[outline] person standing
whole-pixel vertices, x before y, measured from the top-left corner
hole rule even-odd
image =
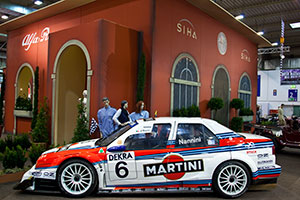
[[[109,136],[115,129],[114,120],[113,122],[113,117],[116,112],[116,109],[111,107],[110,107],[109,103],[110,103],[109,99],[106,97],[105,96],[102,100],[102,102],[104,105],[104,107],[98,110],[97,114],[99,126],[100,132],[101,133],[103,138],[105,138]]]
[[[131,121],[135,121],[139,119],[145,119],[149,118],[149,112],[145,110],[144,111],[145,105],[143,101],[139,101],[138,103],[137,101],[136,108],[135,112],[131,113],[129,116],[131,120]]]
[[[280,104],[282,105],[278,107],[278,113],[279,125],[286,125],[286,123],[283,113],[283,108],[284,104]]]
[[[119,127],[120,128],[126,125],[131,121],[129,117],[129,113],[127,109],[128,109],[128,102],[125,100],[124,99],[121,103],[121,108],[117,110],[117,111],[113,117],[113,120]]]

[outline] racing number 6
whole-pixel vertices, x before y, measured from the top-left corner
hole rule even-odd
[[[128,176],[129,172],[127,168],[125,167],[127,164],[126,162],[122,161],[121,161],[117,163],[115,167],[116,175],[120,178],[124,178]],[[119,172],[123,172],[122,174]],[[120,166],[121,165],[123,166]]]

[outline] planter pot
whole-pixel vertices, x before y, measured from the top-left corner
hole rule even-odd
[[[22,177],[25,172],[26,171],[23,171],[19,172],[11,174],[5,174],[0,176],[0,184],[2,183],[15,182],[21,180]]]
[[[32,111],[18,110],[14,110],[14,114],[16,117],[20,117],[31,118],[33,117],[33,115]]]
[[[253,116],[241,116],[244,122],[249,122],[253,121]]]

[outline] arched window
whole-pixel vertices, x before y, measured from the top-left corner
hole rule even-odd
[[[173,112],[173,110],[182,108],[183,107],[187,108],[192,105],[198,106],[199,102],[199,88],[201,85],[199,81],[199,76],[198,67],[193,57],[188,54],[184,53],[178,56],[175,61],[173,65],[172,75],[170,79],[171,85],[171,115]]]
[[[244,100],[244,107],[246,108],[250,108],[251,106],[251,94],[252,96],[251,82],[249,77],[247,73],[245,73],[241,76],[239,84],[239,91],[238,89],[239,97],[240,99]]]
[[[25,63],[19,68],[16,79],[16,91],[15,96],[16,100],[15,109],[18,110],[24,110],[31,111],[32,109],[33,91],[34,77],[34,73],[32,67],[27,63]]]

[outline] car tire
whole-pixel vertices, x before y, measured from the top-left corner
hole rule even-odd
[[[98,184],[97,173],[94,167],[88,162],[84,160],[78,159],[73,159],[64,163],[59,169],[57,175],[57,179],[58,185],[62,193],[69,197],[84,197],[92,193],[95,189]]]
[[[213,187],[214,191],[218,193],[221,197],[228,198],[235,198],[239,197],[247,191],[250,184],[250,176],[249,171],[242,163],[235,161],[230,161],[228,162],[223,163],[219,166],[218,166],[214,173],[213,180]]]

